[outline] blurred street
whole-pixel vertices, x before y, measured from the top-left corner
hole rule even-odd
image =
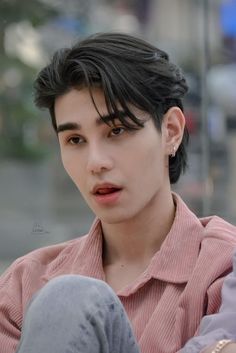
[[[79,192],[66,175],[60,161],[52,129],[45,111],[38,111],[34,105],[32,96],[34,80],[39,70],[47,63],[49,58],[58,48],[69,46],[76,40],[97,32],[112,31],[124,32],[144,38],[169,54],[170,60],[181,67],[189,85],[189,91],[184,102],[186,121],[190,134],[189,157],[189,169],[174,188],[198,216],[216,214],[236,225],[236,20],[236,0],[197,1],[193,0],[70,0],[64,2],[60,0],[35,0],[31,3],[27,0],[0,1],[0,202],[0,274],[15,259],[36,248],[64,241],[82,235],[87,232],[94,217],[82,199]]]
[[[85,234],[94,218],[92,213],[88,209],[77,190],[63,173],[62,166],[55,167],[51,161],[41,164],[32,164],[6,161],[1,163],[0,174],[0,193],[1,197],[0,208],[1,221],[0,226],[0,272],[12,261],[18,257],[36,248],[67,240],[74,237]]]

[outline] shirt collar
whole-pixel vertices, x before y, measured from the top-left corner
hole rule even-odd
[[[105,281],[105,274],[103,268],[103,261],[102,257],[103,249],[103,238],[100,219],[96,218],[92,225],[88,234],[84,239],[83,244],[81,251],[77,255],[79,261],[81,264],[81,258],[83,264],[80,268],[80,274],[82,275],[100,279]]]
[[[183,283],[187,282],[195,266],[198,256],[204,228],[200,221],[190,210],[183,201],[177,194],[173,193],[173,197],[176,205],[176,212],[173,224],[160,249],[153,257],[146,271],[145,270],[146,277],[153,278],[168,282],[179,283]],[[102,260],[103,240],[100,220],[96,218],[83,245],[82,250],[79,255],[83,260],[82,273],[80,272],[83,275],[89,276],[100,279],[105,280],[105,276],[103,268]]]
[[[153,257],[147,271],[150,275],[152,277],[163,281],[175,283],[183,283],[187,282],[196,264],[196,263],[200,249],[201,240],[204,235],[204,228],[199,219],[191,211],[177,194],[173,193],[173,197],[176,205],[176,211],[174,221],[171,228],[164,241],[159,251]]]

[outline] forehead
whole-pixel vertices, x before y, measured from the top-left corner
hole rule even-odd
[[[107,111],[105,100],[102,90],[98,89],[94,90],[91,95],[89,90],[87,88],[79,89],[71,89],[70,91],[56,99],[54,108],[55,112],[56,125],[57,125],[56,129],[57,133],[65,131],[75,130],[79,130],[83,127],[90,127],[93,125],[98,126],[103,124],[110,119],[109,115]],[[101,118],[103,115],[104,119]]]
[[[150,118],[149,114],[127,103],[127,108],[122,108],[120,104],[115,102],[116,106],[114,111],[107,108],[106,100],[103,91],[99,88],[94,88],[90,91],[87,87],[80,89],[72,89],[65,94],[57,98],[55,102],[55,115],[57,126],[64,124],[78,123],[80,124],[94,123],[98,126],[104,124],[115,125],[116,121],[119,121],[123,123],[128,127],[142,126],[142,123]],[[139,120],[141,124],[137,122]]]
[[[104,94],[102,90],[97,88],[92,90],[92,97],[88,88],[84,88],[80,89],[74,89],[73,87],[70,91],[59,97],[55,101],[55,113],[56,119],[62,119],[68,117],[68,113],[72,117],[75,113],[81,115],[85,112],[98,115],[97,108],[101,114],[107,113],[107,108],[106,106]]]

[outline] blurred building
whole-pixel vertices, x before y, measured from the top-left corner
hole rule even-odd
[[[48,115],[35,109],[32,96],[32,84],[37,71],[44,65],[55,50],[91,33],[106,31],[122,31],[141,36],[170,53],[170,57],[182,67],[188,79],[190,90],[185,102],[187,123],[191,134],[189,169],[176,188],[200,216],[203,211],[203,199],[207,198],[210,213],[216,213],[236,223],[236,162],[235,157],[236,141],[235,137],[236,117],[236,72],[235,68],[236,48],[236,0],[66,0],[36,0],[32,2],[12,0],[11,2],[4,1],[0,3],[0,190],[0,263],[3,267],[17,257],[34,248],[61,241],[83,234],[88,229],[93,217],[72,183],[64,172],[60,161],[56,140],[50,125]],[[205,99],[207,128],[205,134],[208,158],[207,169],[203,171],[202,127],[203,99]],[[206,85],[206,98],[202,94],[204,81]]]

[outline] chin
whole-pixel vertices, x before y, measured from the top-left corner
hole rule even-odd
[[[103,213],[97,214],[98,218],[103,222],[109,224],[116,224],[123,223],[130,220],[134,216],[129,215],[122,213],[124,214],[119,214],[115,212],[112,214],[108,212],[106,213],[108,214],[104,214],[105,212]]]

